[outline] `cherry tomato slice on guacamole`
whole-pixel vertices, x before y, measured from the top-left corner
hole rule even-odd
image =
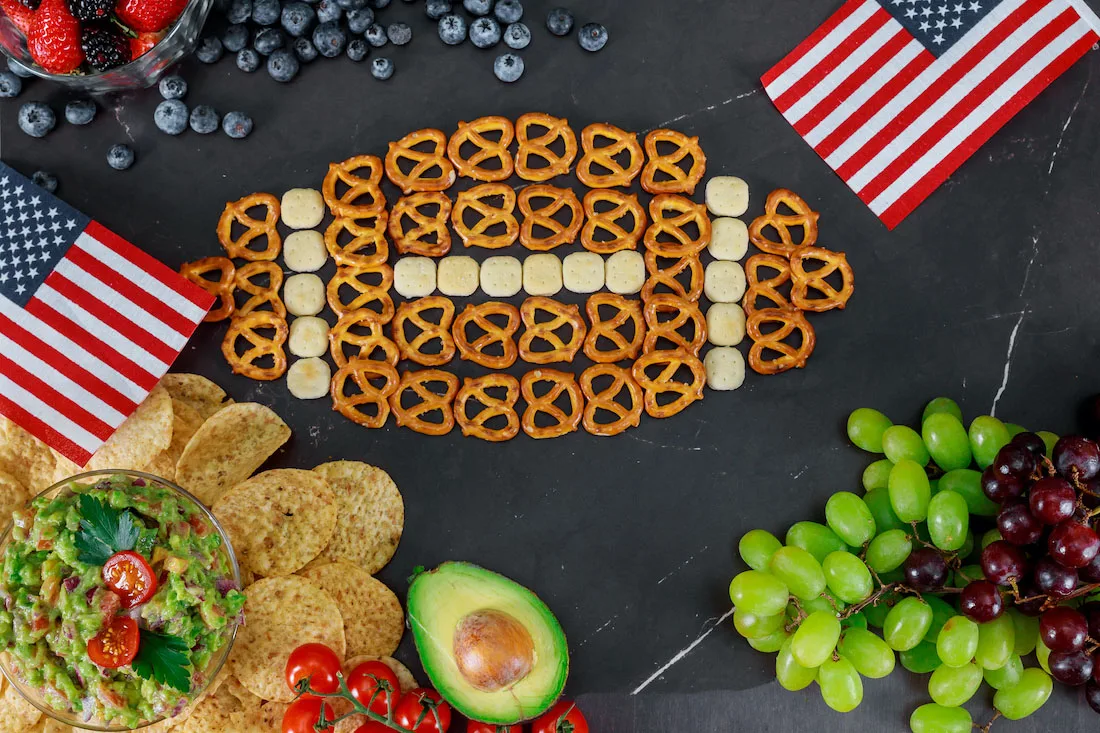
[[[290,689],[297,692],[296,686],[299,681],[308,677],[311,690],[323,693],[333,693],[339,691],[339,681],[337,676],[341,670],[340,660],[333,650],[323,644],[317,643],[307,643],[296,648],[289,657],[285,669],[285,678]]]
[[[151,567],[141,555],[132,551],[120,551],[111,556],[103,566],[102,576],[107,587],[119,596],[122,608],[129,609],[146,602],[155,595],[158,585],[157,579]]]
[[[451,708],[434,690],[415,688],[402,696],[394,712],[393,719],[400,727],[415,733],[446,733],[451,724]]]
[[[382,662],[370,661],[357,665],[347,677],[347,685],[353,697],[363,705],[381,715],[388,715],[391,706],[396,706],[402,695],[400,685],[394,672]],[[388,683],[388,690],[380,689],[380,682]]]
[[[588,733],[588,723],[580,708],[571,700],[561,700],[553,706],[533,723],[531,733]]]
[[[127,665],[136,657],[140,643],[140,634],[137,621],[127,616],[119,616],[114,618],[110,625],[87,643],[87,652],[90,660],[101,667],[114,669]]]
[[[309,696],[300,698],[291,704],[284,714],[282,722],[282,733],[316,733],[316,726],[320,719],[323,706],[327,720],[334,720],[332,708],[320,698]]]

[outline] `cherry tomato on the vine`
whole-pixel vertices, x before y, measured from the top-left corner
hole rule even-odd
[[[105,668],[118,668],[129,664],[135,657],[139,649],[140,641],[140,633],[137,621],[128,616],[118,616],[111,621],[110,625],[103,629],[87,643],[88,658],[94,663]]]
[[[323,705],[326,720],[331,720],[335,717],[331,707],[320,698],[309,696],[300,698],[291,704],[285,713],[282,722],[282,733],[316,733],[316,725],[320,719]]]
[[[394,712],[394,721],[404,729],[417,733],[446,733],[451,723],[451,708],[434,690],[416,688],[405,693],[401,698]]]
[[[396,707],[402,694],[396,674],[386,665],[379,661],[369,661],[358,665],[348,674],[346,682],[353,697],[364,706],[381,715],[387,715],[392,707]],[[385,682],[388,690],[382,688],[381,682]]]
[[[392,729],[388,726],[378,721],[371,720],[355,729],[354,733],[392,733]]]
[[[553,706],[533,723],[531,733],[588,733],[588,722],[578,706],[574,702],[569,700],[561,700]]]
[[[105,563],[102,570],[102,577],[107,587],[119,596],[122,608],[129,609],[146,602],[156,593],[158,585],[156,576],[149,564],[141,555],[133,551],[122,551],[114,554]]]
[[[502,726],[470,720],[467,725],[466,733],[521,733],[522,726],[518,724],[510,726]]]
[[[310,687],[315,691],[325,693],[334,693],[340,689],[337,675],[341,672],[340,658],[328,647],[319,643],[308,643],[298,647],[290,654],[285,669],[285,679],[291,690],[297,691],[296,685],[301,679],[310,678]]]

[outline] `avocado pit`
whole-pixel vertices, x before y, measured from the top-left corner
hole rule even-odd
[[[512,687],[526,677],[535,666],[537,658],[534,642],[527,628],[514,617],[506,613],[490,609],[482,609],[468,614],[461,619],[454,630],[453,647],[456,664],[461,674],[470,685],[481,691],[495,692]]]

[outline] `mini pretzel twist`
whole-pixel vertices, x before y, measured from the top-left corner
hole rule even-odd
[[[389,234],[400,254],[413,254],[430,257],[442,257],[449,252],[451,245],[451,236],[447,224],[452,208],[452,203],[444,192],[419,192],[400,198],[392,207],[388,224]],[[433,205],[438,207],[437,213],[430,215],[422,213],[420,208]],[[404,222],[406,217],[413,225],[408,231],[404,231]],[[433,236],[435,241],[428,241]]]
[[[486,116],[468,122],[459,122],[457,130],[450,138],[447,148],[448,156],[460,175],[479,181],[490,182],[508,180],[514,169],[514,163],[509,148],[515,136],[513,123],[507,118],[500,116]],[[479,149],[467,158],[463,158],[461,150],[465,142],[475,146]],[[485,168],[482,164],[491,159],[499,160],[500,167],[495,169]],[[499,141],[493,141],[485,137],[483,133],[500,131]]]
[[[410,133],[398,141],[390,143],[385,161],[385,170],[387,178],[407,195],[416,191],[444,191],[454,183],[456,176],[454,165],[446,158],[447,140],[446,136],[441,130],[428,128]],[[412,161],[413,166],[409,173],[403,173],[399,163],[404,160]],[[432,143],[432,152],[424,152],[415,148],[425,142]],[[437,176],[426,176],[432,169],[439,169]]]
[[[536,369],[523,375],[521,382],[521,391],[524,400],[527,404],[522,417],[521,424],[524,432],[535,439],[555,438],[576,431],[581,421],[584,410],[584,400],[581,389],[575,379],[573,374],[552,369]],[[540,426],[536,425],[536,417],[540,412],[549,416],[555,421],[552,425]],[[536,385],[543,382],[549,382],[552,386],[543,396],[536,396],[534,389]],[[555,403],[563,393],[569,398],[569,412],[565,411]]]
[[[836,308],[843,309],[854,292],[854,275],[844,253],[831,251],[823,248],[803,246],[795,250],[791,257],[790,266],[793,283],[790,301],[801,310],[823,312]],[[825,279],[836,271],[840,273],[842,284],[839,291]],[[821,268],[808,272],[805,268],[806,261],[819,261],[824,264]],[[810,289],[819,292],[824,297],[818,298],[808,298]]]
[[[342,315],[329,333],[330,353],[337,367],[342,367],[351,360],[380,360],[396,367],[400,358],[399,346],[385,336],[384,323],[376,312],[365,309],[360,309]],[[344,346],[354,347],[355,351],[350,357],[345,353]],[[351,329],[366,329],[366,334]]]
[[[387,264],[373,267],[338,267],[334,276],[326,285],[326,295],[329,306],[339,316],[375,305],[369,308],[382,323],[388,323],[394,315],[394,304],[388,292],[393,282],[393,271]],[[348,286],[357,293],[349,300],[343,300],[341,293],[341,286]],[[377,276],[381,279],[378,285],[367,284],[362,278],[367,276]]]
[[[246,315],[233,317],[222,343],[222,353],[233,372],[254,380],[271,381],[281,377],[286,371],[287,361],[283,346],[288,336],[289,330],[285,319],[269,311],[254,311]],[[268,367],[257,366],[256,362],[268,356],[272,357],[272,365]],[[238,339],[243,339],[247,346],[246,350],[241,354],[237,353]],[[273,331],[273,336],[269,338],[257,332],[262,331]]]
[[[519,240],[525,248],[535,251],[548,251],[560,245],[575,242],[584,220],[581,204],[571,189],[559,188],[545,184],[532,184],[522,189],[519,194],[518,204],[524,218],[520,230]],[[564,207],[570,210],[570,221],[565,226],[554,218]],[[550,199],[549,203],[536,209],[532,204],[533,199]],[[535,231],[536,226],[550,232],[548,236],[536,237]]]
[[[608,436],[620,434],[629,428],[638,426],[643,408],[643,395],[642,390],[628,370],[613,364],[597,364],[583,371],[580,378],[580,386],[586,401],[582,423],[586,431],[593,435]],[[613,380],[610,386],[596,393],[593,382],[601,376],[610,376]],[[609,412],[617,417],[611,422],[599,422],[597,418],[599,409]],[[629,407],[620,404],[616,399],[625,388],[630,399]]]
[[[479,305],[469,304],[455,320],[453,326],[453,337],[461,358],[473,362],[490,369],[504,369],[510,367],[517,360],[518,350],[513,337],[520,325],[520,312],[515,306],[501,302],[490,301]],[[485,332],[471,343],[466,333],[466,327],[472,323]],[[487,354],[485,350],[494,344],[501,344],[502,355]],[[499,326],[489,318],[494,315],[502,315],[507,319],[505,326]]]
[[[386,201],[380,185],[383,169],[382,161],[375,155],[358,155],[339,163],[331,163],[322,185],[322,195],[331,213],[338,218],[364,218],[376,216],[385,209]],[[336,191],[338,183],[347,186],[347,190],[341,195],[337,195]],[[358,174],[364,170],[368,173],[365,178]]]
[[[661,350],[644,353],[633,365],[632,374],[644,392],[644,404],[646,413],[655,418],[666,418],[679,413],[689,405],[703,397],[703,387],[706,381],[706,376],[703,364],[696,356],[683,349]],[[676,380],[675,375],[682,366],[687,366],[692,374],[692,381],[687,383]],[[673,393],[678,396],[671,402],[664,404],[657,402],[660,394]],[[645,371],[652,366],[660,366],[661,370],[656,378],[650,378]]]
[[[280,202],[275,196],[265,193],[255,193],[226,204],[217,226],[218,239],[230,258],[244,259],[250,261],[268,261],[276,259],[281,249],[281,238],[276,227],[280,217]],[[263,220],[254,218],[246,212],[256,207],[265,207],[265,214]],[[266,243],[263,249],[258,250],[250,248],[249,244],[261,237],[266,237]],[[233,237],[232,232],[234,223],[245,226],[245,231],[237,238]]]
[[[454,416],[464,436],[471,436],[492,442],[508,441],[519,433],[520,421],[515,409],[515,405],[519,398],[520,388],[519,382],[509,374],[501,373],[495,373],[476,378],[466,378],[455,399],[454,408]],[[472,417],[467,415],[466,404],[472,398],[482,405],[483,409]],[[491,428],[485,426],[488,421],[502,415],[506,421],[505,427]],[[505,398],[497,398],[489,395],[486,391],[494,387],[505,389]]]
[[[766,308],[754,311],[747,319],[746,329],[748,334],[754,342],[750,349],[748,361],[751,368],[759,374],[775,374],[794,368],[804,367],[815,346],[816,338],[814,330],[802,312],[794,308]],[[801,343],[796,348],[785,341],[796,329],[801,335]],[[778,329],[765,334],[761,331],[764,324],[778,324]],[[771,359],[764,359],[765,351],[776,352],[778,356]]]
[[[587,329],[578,307],[574,304],[567,305],[544,296],[533,296],[526,299],[521,306],[520,312],[525,329],[519,340],[519,357],[526,362],[536,364],[545,364],[557,362],[571,362],[583,345]],[[551,349],[547,351],[533,351],[536,340],[550,344]],[[557,334],[557,330],[568,325],[571,331],[567,342]],[[553,318],[544,322],[537,322],[539,312],[549,313]]]
[[[232,260],[226,257],[208,257],[184,264],[180,268],[180,275],[196,284],[218,299],[218,307],[210,310],[204,318],[204,322],[215,322],[224,320],[232,316],[236,310],[234,292],[236,285],[236,269]],[[212,272],[218,272],[218,280],[207,279],[205,275]]]
[[[642,308],[640,302],[614,293],[597,293],[590,296],[586,303],[586,312],[591,326],[585,339],[583,348],[586,356],[595,363],[612,363],[628,359],[634,360],[641,351],[646,331]],[[600,306],[615,308],[614,316],[604,320],[600,312]],[[629,321],[632,325],[633,335],[629,339],[620,331]],[[600,349],[600,338],[608,340],[613,344],[614,349]]]
[[[237,316],[245,315],[254,311],[263,309],[264,305],[269,305],[271,312],[285,319],[287,311],[279,294],[283,281],[283,270],[278,264],[271,262],[250,262],[240,268],[236,272],[236,289],[243,291],[251,296],[244,304],[237,309]],[[256,285],[252,279],[263,275],[268,275],[268,285]]]
[[[476,246],[491,249],[507,247],[514,243],[519,233],[519,225],[513,213],[516,205],[516,193],[509,185],[498,183],[485,183],[460,192],[451,213],[452,225],[466,247]],[[471,227],[464,222],[464,215],[467,210],[472,210],[482,217]],[[505,232],[498,234],[486,234],[487,230],[497,224],[504,224]],[[485,200],[500,196],[502,202],[499,207],[492,206]]]
[[[583,128],[581,136],[581,143],[584,154],[577,165],[576,176],[583,185],[595,189],[630,186],[642,169],[644,154],[635,134],[606,123],[595,123]],[[615,158],[625,152],[629,161],[624,167]],[[604,146],[596,147],[596,138],[604,138],[612,142]],[[599,173],[599,169],[604,169],[608,173]]]
[[[652,194],[673,193],[693,194],[696,186],[702,180],[706,167],[706,157],[699,144],[698,137],[689,137],[677,131],[666,129],[657,129],[650,132],[645,139],[645,149],[648,160],[641,174],[641,185],[644,190]],[[661,155],[658,150],[658,143],[670,143],[676,145],[676,149],[667,155]],[[689,155],[692,160],[690,167],[686,172],[680,167],[680,163]],[[669,179],[658,181],[655,177],[661,172]]]
[[[334,219],[325,231],[324,240],[327,248],[337,265],[346,266],[373,267],[385,264],[388,258],[388,243],[385,237],[388,214],[383,210],[371,219],[359,220],[340,218]],[[351,236],[351,241],[344,245],[340,244],[341,235],[346,233]]]
[[[438,366],[451,362],[457,348],[451,333],[451,329],[455,313],[454,302],[443,296],[428,296],[402,303],[397,309],[391,325],[393,337],[402,357],[424,366]],[[434,323],[426,319],[422,314],[427,310],[442,310],[438,323]],[[425,353],[422,347],[437,339],[440,344],[440,352],[435,354]],[[410,342],[405,333],[405,323],[411,323],[419,332]]]
[[[390,412],[389,397],[396,391],[399,381],[396,369],[389,363],[380,361],[361,359],[353,359],[344,364],[332,377],[330,389],[334,409],[352,421],[367,428],[380,428],[384,426]],[[351,378],[358,389],[358,394],[346,394],[346,381]],[[365,406],[374,406],[375,414],[371,415],[358,409]],[[384,383],[379,387],[374,384],[380,380]]]
[[[761,298],[768,303],[767,308],[790,308],[790,302],[777,289],[791,280],[791,270],[789,261],[781,256],[767,254],[755,254],[745,262],[747,288],[741,304],[747,317],[760,308],[756,305]],[[769,278],[761,278],[760,272],[763,268],[775,270],[776,274]]]
[[[644,243],[647,249],[663,257],[683,257],[696,255],[707,246],[711,237],[711,224],[705,205],[695,203],[681,196],[672,194],[659,194],[650,201],[649,210],[652,222],[645,232]],[[693,237],[684,228],[690,224],[694,224],[699,233]],[[666,235],[676,241],[660,240],[661,235]]]
[[[527,113],[518,118],[515,125],[518,148],[515,163],[515,172],[521,179],[538,182],[543,182],[568,173],[577,154],[577,138],[565,118],[557,118],[544,113]],[[549,147],[559,139],[564,143],[564,153],[559,156]],[[534,168],[529,165],[530,158],[538,158],[548,162],[546,167]],[[532,137],[529,132],[533,126],[547,128],[545,133]]]
[[[422,434],[436,436],[445,435],[451,431],[455,423],[452,405],[459,387],[458,377],[448,372],[436,369],[428,369],[412,372],[403,372],[396,390],[388,399],[397,424]],[[408,408],[402,405],[402,397],[409,389],[421,400]],[[438,411],[442,420],[438,423],[425,420],[424,416]],[[440,384],[445,386],[443,394],[430,390],[428,384]]]
[[[696,301],[689,301],[668,293],[661,293],[653,296],[646,301],[644,312],[647,328],[644,345],[644,352],[656,351],[661,338],[674,344],[673,348],[683,349],[696,357],[707,338],[706,320]],[[692,335],[690,339],[684,336],[681,329],[690,324]],[[673,318],[665,321],[660,320],[661,313],[673,313]]]
[[[650,299],[657,292],[656,288],[663,285],[676,295],[687,300],[697,301],[702,293],[704,284],[704,269],[698,256],[681,257],[667,267],[662,269],[658,254],[648,249],[644,255],[644,264],[649,275],[643,286],[641,296],[643,301]],[[677,278],[686,271],[690,276],[686,286]]]
[[[819,213],[815,211],[798,195],[787,189],[777,189],[768,195],[765,205],[765,214],[755,219],[749,227],[750,241],[759,249],[767,253],[789,258],[798,246],[813,246],[817,241]],[[770,225],[777,233],[779,240],[772,240],[765,235],[765,231]],[[802,239],[796,243],[791,233],[791,229],[802,228]],[[779,214],[779,206],[786,206],[794,213],[788,214]]]
[[[645,211],[635,195],[611,189],[590,190],[583,199],[583,207],[586,220],[580,236],[581,242],[585,249],[600,254],[609,254],[626,249],[635,249],[646,227],[646,218]],[[596,206],[601,203],[609,203],[615,206],[611,209],[601,212],[597,211]],[[628,216],[632,222],[629,231],[621,224]],[[601,233],[606,234],[599,241],[596,236]]]

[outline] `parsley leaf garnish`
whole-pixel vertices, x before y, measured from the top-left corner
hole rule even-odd
[[[130,511],[113,509],[101,501],[86,494],[80,494],[79,501],[81,518],[80,525],[81,530],[76,536],[75,543],[79,552],[77,560],[92,565],[102,565],[116,552],[133,549],[140,533],[141,524]]]
[[[131,663],[131,667],[136,674],[145,679],[151,679],[185,693],[189,692],[191,684],[191,676],[188,666],[190,662],[190,650],[184,639],[176,636],[156,633],[142,629],[140,633],[140,645],[138,653]]]

